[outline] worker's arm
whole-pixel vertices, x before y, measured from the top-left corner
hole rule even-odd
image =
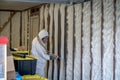
[[[50,55],[46,54],[48,53],[43,52],[42,48],[40,47],[35,48],[37,49],[37,52],[39,56],[47,60],[50,60]]]
[[[52,60],[57,59],[57,56],[53,55],[49,55],[41,49],[43,49],[43,47],[39,46],[41,47],[37,47],[37,52],[40,54],[38,55],[47,60]]]

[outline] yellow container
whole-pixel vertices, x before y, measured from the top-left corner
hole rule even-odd
[[[14,60],[33,60],[38,58],[32,55],[26,55],[26,58],[25,58],[14,56],[13,57]]]
[[[25,80],[48,80],[48,79],[40,76],[36,74],[34,75],[26,75],[22,76],[22,79]]]
[[[17,56],[13,56],[15,66],[15,70],[18,72],[19,72],[20,75],[29,75],[27,74],[32,75],[34,75],[36,71],[36,68],[37,58],[31,55],[27,55],[26,58],[19,57]]]

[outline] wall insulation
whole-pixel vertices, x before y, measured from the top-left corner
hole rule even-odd
[[[54,8],[54,4],[50,4],[49,11],[50,19],[49,32],[49,42],[50,46],[49,47],[50,53],[48,54],[53,54],[53,17],[54,19],[53,15],[54,11],[53,13]],[[52,79],[53,69],[53,65],[52,61],[49,61],[48,75],[48,79],[50,80],[54,80]]]
[[[91,51],[92,49],[92,60],[93,58],[92,63],[92,80],[101,80],[101,22],[102,20],[101,15],[102,17],[101,8],[101,0],[93,0],[92,8],[93,10],[92,9],[93,16],[92,20],[94,23],[92,25],[92,43],[91,41],[92,46]]]
[[[69,5],[71,6],[68,6],[67,11],[67,15],[68,13],[67,18],[68,27],[68,31],[67,34],[68,32],[68,36],[67,45],[68,43],[67,48],[68,52],[67,57],[67,62],[66,75],[66,80],[73,80],[73,5]]]
[[[48,5],[49,4],[45,5],[44,14],[44,21],[45,23],[44,28],[45,26],[44,30],[45,28],[48,32],[49,34],[48,25],[49,25],[48,22],[48,15],[49,17],[48,12],[49,12],[48,9]],[[47,63],[46,66],[46,70],[45,68],[46,72],[46,77],[47,75]],[[46,47],[48,50],[48,43],[47,41]]]
[[[65,35],[64,37],[65,33],[65,10],[66,4],[65,6],[64,4],[60,6],[60,10],[61,20],[61,49],[60,53],[61,51],[60,55],[60,59],[61,57],[60,62],[60,73],[59,80],[65,80],[65,61],[64,57],[65,53],[64,54],[64,49],[65,45],[64,47],[65,41],[64,42],[65,38]]]
[[[42,6],[39,11],[41,12],[39,12],[40,14],[40,30],[42,30],[44,26],[44,6]]]
[[[81,74],[80,76],[81,72],[81,26],[82,12],[82,5],[80,4],[76,4],[78,5],[75,5],[74,9],[75,7],[75,36],[74,34],[75,38],[75,49],[74,56],[75,54],[74,59],[74,80],[81,80]]]
[[[113,12],[114,14],[114,9],[113,0],[106,0],[104,1],[103,2],[103,11],[104,15],[103,18],[104,16],[103,29],[103,80],[113,80],[113,47],[114,49],[113,41],[113,37],[114,31],[113,33],[114,21],[114,16]]]
[[[90,2],[86,2],[85,4],[84,2],[83,9],[83,26],[82,30],[83,28],[82,32],[83,31],[82,41],[83,43],[82,44],[83,48],[82,46],[83,51],[82,55],[83,53],[82,58],[82,80],[89,80],[90,78],[90,71],[91,67],[90,64],[91,60],[90,55],[91,54],[90,51],[90,19],[91,13],[90,9],[91,11],[90,7],[91,9]]]
[[[120,80],[120,0],[116,0],[116,33],[115,38],[116,42],[115,40],[116,44],[115,42],[116,46],[116,50],[115,48],[116,52],[116,56],[115,54],[116,61],[115,64],[116,62],[115,67],[116,65],[115,69],[116,67],[115,72],[115,80]]]
[[[58,22],[58,17],[59,9],[60,5],[58,4],[56,4],[54,10],[54,27],[55,25],[54,29],[54,33],[55,31],[54,36],[54,42],[55,40],[54,49],[54,54],[57,55],[58,55],[58,25],[59,27]],[[58,69],[57,60],[54,60],[54,73],[53,80],[57,80],[58,76]]]
[[[48,32],[48,5],[47,6],[46,4],[44,13],[45,23],[45,28]]]
[[[31,16],[30,9],[25,11],[19,12],[17,12],[7,25],[4,30],[0,33],[0,35],[3,35],[8,36],[11,44],[10,46],[13,47],[19,47],[20,45],[25,46],[26,49],[30,51],[33,38],[36,36],[41,29],[47,29],[49,33],[49,38],[47,47],[50,52],[49,54],[53,54],[61,56],[59,60],[49,61],[49,63],[46,68],[48,68],[46,73],[49,80],[120,80],[120,0],[93,0],[87,2],[76,4],[44,4],[40,5],[39,10],[39,14]],[[5,21],[7,21],[8,17],[9,17],[11,12],[9,11],[0,11],[0,26],[2,26]],[[22,28],[22,32],[20,31]],[[22,37],[21,35],[20,33],[22,33]]]

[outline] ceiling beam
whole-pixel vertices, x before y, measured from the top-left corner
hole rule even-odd
[[[69,3],[67,4],[72,3],[79,3],[89,1],[91,0],[1,0],[0,2],[3,2],[1,1],[5,2],[9,1],[18,2],[25,2],[38,3]]]

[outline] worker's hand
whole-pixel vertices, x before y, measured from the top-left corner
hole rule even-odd
[[[58,56],[54,55],[50,55],[50,60],[54,60],[58,58]]]

